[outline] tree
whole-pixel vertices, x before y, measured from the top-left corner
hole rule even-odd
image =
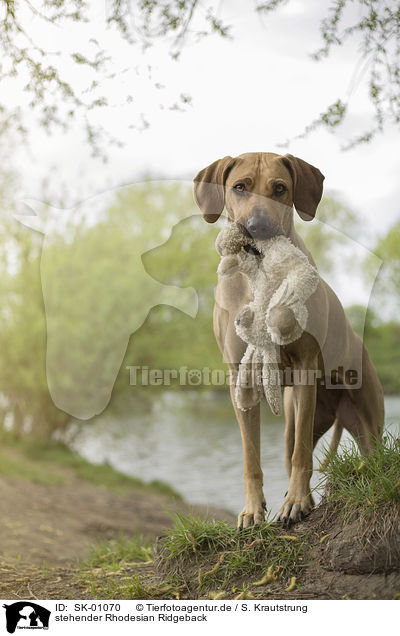
[[[389,230],[386,235],[377,240],[374,250],[374,254],[382,260],[382,266],[377,279],[374,291],[375,304],[382,310],[388,312],[392,315],[399,316],[400,304],[400,221],[397,221]],[[368,269],[369,264],[367,260],[366,265]]]
[[[374,248],[374,255],[369,256],[364,263],[363,269],[367,275],[371,268],[375,271],[377,257],[382,260],[382,266],[378,274],[374,287],[370,305],[365,316],[365,308],[357,305],[345,309],[353,327],[364,339],[383,386],[385,393],[400,393],[400,381],[398,371],[398,361],[400,357],[400,323],[399,319],[400,301],[400,224],[398,220],[388,231],[385,235],[378,239]]]
[[[334,47],[339,47],[349,40],[358,41],[360,56],[355,68],[352,84],[349,88],[349,95],[347,99],[339,98],[327,107],[305,130],[301,137],[320,127],[333,130],[343,122],[348,112],[351,94],[367,74],[368,95],[374,111],[370,127],[349,141],[343,148],[347,149],[370,141],[389,124],[400,125],[400,6],[396,0],[331,0],[325,18],[321,21],[320,29],[323,46],[311,55],[316,62],[328,57]],[[257,11],[269,13],[290,0],[270,0],[257,5]]]
[[[130,386],[127,365],[144,365],[158,369],[201,368],[206,365],[221,367],[221,358],[212,331],[212,309],[218,256],[213,247],[218,228],[204,223],[194,204],[190,185],[148,182],[119,190],[110,197],[96,199],[94,207],[82,205],[75,215],[45,207],[38,215],[47,213],[47,221],[52,227],[43,242],[42,234],[28,229],[8,215],[0,217],[0,295],[2,319],[0,323],[0,405],[3,414],[13,414],[13,430],[20,435],[30,431],[34,436],[46,437],[69,422],[71,413],[81,417],[90,417],[106,407],[116,375],[120,369],[114,392],[119,408],[131,397],[136,397],[139,389]],[[191,287],[198,292],[199,310],[194,319],[186,313],[197,297]],[[62,218],[49,217],[53,212]]]
[[[2,118],[0,133],[12,127],[27,137],[27,125],[21,103],[26,95],[27,106],[38,116],[40,123],[48,132],[58,126],[65,130],[81,115],[87,138],[94,153],[105,156],[104,149],[108,143],[121,144],[105,128],[98,124],[98,110],[109,106],[109,95],[115,91],[103,89],[104,83],[109,83],[126,70],[116,63],[112,45],[106,47],[90,36],[82,40],[81,27],[97,18],[96,3],[84,0],[0,0],[0,50],[2,54],[0,77],[3,81],[21,80],[14,109],[0,103]],[[395,0],[331,0],[321,27],[322,47],[312,55],[316,61],[326,58],[332,50],[350,40],[359,41],[360,57],[355,72],[352,90],[367,76],[369,94],[374,110],[371,126],[349,141],[348,147],[370,140],[388,124],[400,125],[400,8]],[[231,26],[218,16],[225,10],[206,6],[196,0],[105,0],[104,24],[125,46],[138,45],[145,50],[157,43],[166,44],[173,59],[178,59],[187,42],[215,34],[224,38],[230,37]],[[344,121],[349,109],[349,99],[339,97],[307,127],[303,134],[307,134],[321,126],[333,130]],[[277,10],[290,0],[257,1],[246,10],[265,15]],[[47,37],[54,40],[54,31],[61,26],[68,26],[71,36],[67,44],[56,43],[56,48],[43,44]],[[184,109],[190,102],[190,95],[181,92],[174,107]],[[148,123],[144,113],[137,113],[137,127],[147,127]],[[79,71],[83,68],[90,73],[81,89],[82,79]],[[128,92],[124,97],[127,103],[134,101],[135,97]],[[37,41],[38,28],[47,29]]]
[[[109,105],[110,90],[106,93],[102,84],[111,82],[127,69],[116,63],[115,52],[110,44],[108,49],[89,35],[82,38],[81,27],[98,18],[98,4],[84,0],[0,0],[0,47],[2,62],[0,69],[0,79],[8,84],[18,79],[14,109],[0,103],[1,121],[0,134],[10,129],[16,130],[26,139],[28,131],[21,105],[26,94],[27,105],[38,116],[40,125],[48,132],[58,127],[66,131],[79,114],[83,119],[87,139],[95,155],[104,155],[104,146],[109,143],[120,144],[120,140],[113,138],[104,127],[95,122],[99,110]],[[156,42],[167,40],[172,58],[178,59],[195,13],[197,22],[196,37],[203,37],[211,33],[216,33],[225,38],[229,32],[217,18],[216,11],[212,8],[203,9],[197,1],[189,0],[156,1],[152,0],[105,0],[104,26],[128,46],[135,44],[145,49]],[[68,27],[70,32],[68,43],[56,43],[56,48],[45,45],[46,39],[54,40],[54,34],[60,26]],[[181,108],[190,101],[190,97],[182,93],[175,107]],[[138,113],[137,127],[146,127],[148,124],[143,113]],[[89,72],[89,82],[86,75],[84,89],[80,72],[82,68]],[[131,102],[135,97],[128,93],[124,96],[127,103]]]
[[[353,255],[349,251],[350,241],[348,236],[355,236],[360,234],[360,222],[356,213],[346,205],[333,193],[328,193],[323,198],[318,208],[316,219],[311,223],[305,223],[295,218],[296,229],[302,237],[316,262],[318,268],[323,276],[333,273],[339,259],[332,258],[332,253],[344,248],[340,260],[340,266],[346,266]],[[347,228],[345,233],[341,232],[343,227]]]
[[[400,357],[400,322],[394,320],[390,320],[386,322],[382,321],[374,310],[370,308],[365,313],[365,307],[358,305],[353,305],[345,309],[347,316],[356,332],[362,337],[378,373],[379,378],[382,384],[385,394],[400,394],[400,380],[398,372],[398,361]]]
[[[40,271],[39,266],[42,240],[39,234],[28,230],[7,215],[0,216],[0,292],[1,314],[0,337],[0,371],[1,415],[12,414],[13,430],[16,435],[22,435],[28,431],[41,438],[47,438],[54,429],[67,423],[69,418],[55,407],[47,389],[45,362],[46,342],[46,326],[41,287]]]

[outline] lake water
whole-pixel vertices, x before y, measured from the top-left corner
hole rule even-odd
[[[129,417],[114,417],[104,414],[85,424],[81,425],[69,445],[93,463],[108,463],[120,471],[132,476],[139,476],[145,481],[162,480],[173,486],[189,502],[218,506],[237,514],[242,509],[244,500],[241,438],[230,401],[228,393],[166,391],[157,396],[151,411],[134,409]],[[262,466],[264,474],[264,491],[269,509],[276,514],[289,484],[284,465],[284,418],[274,417],[264,404],[262,414]],[[400,396],[385,398],[386,414],[386,429],[400,436]],[[319,442],[314,457],[314,467],[318,466],[317,458],[323,458],[323,447],[328,444],[330,437],[329,431]],[[321,474],[315,472],[312,486],[317,486]],[[344,442],[352,438],[345,432],[342,438]]]

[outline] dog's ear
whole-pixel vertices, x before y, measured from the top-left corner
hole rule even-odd
[[[216,161],[204,169],[200,171],[194,179],[194,199],[201,211],[205,220],[209,223],[213,223],[217,221],[224,208],[225,202],[225,186],[226,180],[235,160],[231,156],[228,156]]]
[[[291,174],[293,183],[293,202],[297,212],[303,220],[310,221],[314,218],[317,208],[322,196],[324,176],[318,169],[304,161],[289,154],[287,154],[282,157],[284,164],[288,169]]]

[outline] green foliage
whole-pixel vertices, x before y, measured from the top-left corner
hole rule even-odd
[[[198,0],[140,0],[136,10],[129,0],[125,0],[124,5],[133,12],[139,24],[136,29],[149,46],[154,39],[174,35],[173,44],[171,48],[171,54],[176,58],[179,54],[195,13],[205,22],[206,31],[197,30],[197,35],[204,37],[208,31],[217,33],[224,38],[228,36],[230,27],[224,24],[218,17],[218,12],[212,7],[207,7],[206,11]]]
[[[105,127],[98,124],[100,109],[109,106],[108,96],[103,91],[103,78],[110,82],[119,75],[116,50],[112,45],[105,47],[92,37],[88,47],[79,44],[82,26],[93,21],[93,4],[85,0],[43,0],[33,3],[28,0],[0,0],[0,45],[3,55],[2,77],[18,82],[21,89],[28,98],[28,107],[35,112],[42,127],[49,133],[56,127],[67,130],[77,117],[83,123],[87,140],[95,155],[106,157],[106,149],[111,143],[121,145],[122,140],[114,138]],[[314,59],[321,60],[329,55],[333,47],[342,46],[346,40],[358,40],[360,59],[355,71],[350,94],[368,71],[368,93],[374,112],[370,128],[349,141],[347,148],[370,140],[389,123],[399,125],[400,119],[400,10],[391,0],[368,2],[364,0],[331,0],[321,24],[322,47],[313,54]],[[230,38],[231,25],[227,23],[219,7],[207,6],[197,0],[109,0],[104,17],[104,27],[113,31],[119,45],[140,46],[144,50],[158,43],[166,44],[172,59],[178,59],[187,42],[215,34],[223,38]],[[306,128],[302,136],[322,126],[332,131],[344,120],[349,110],[348,100],[338,98]],[[28,133],[18,91],[14,108],[8,109],[4,103],[0,106],[3,115],[0,134],[12,128],[25,137]],[[47,32],[53,37],[52,29],[59,27],[69,28],[68,45],[60,45],[59,51],[45,45]],[[254,10],[266,16],[282,7],[289,0],[270,0],[256,3]],[[182,111],[192,99],[182,92],[173,107]],[[137,113],[137,123],[130,126],[145,129],[149,124],[143,113]],[[85,90],[80,87],[80,72],[83,67],[86,73]],[[133,103],[134,97],[129,91],[122,96],[125,103]],[[42,37],[39,42],[34,29],[40,24]],[[359,9],[356,13],[351,11],[355,3]]]
[[[319,61],[328,57],[334,47],[339,47],[349,40],[356,41],[358,45],[359,59],[356,65],[346,101],[340,98],[328,106],[297,138],[303,137],[320,127],[324,127],[331,131],[343,122],[349,111],[349,103],[351,95],[367,74],[368,95],[373,111],[369,128],[348,141],[342,149],[348,149],[360,144],[369,142],[388,125],[393,124],[398,126],[400,122],[400,9],[397,3],[387,0],[374,1],[358,0],[331,0],[320,26],[321,39],[324,45],[312,54],[314,60]],[[271,0],[258,6],[257,10],[264,13],[270,12],[285,4],[288,0]]]
[[[3,398],[1,414],[12,413],[14,421],[14,432],[19,435],[24,432],[24,424],[28,424],[30,429],[36,436],[47,437],[55,426],[63,426],[67,420],[65,414],[56,409],[48,393],[45,369],[46,326],[43,305],[39,264],[42,244],[41,236],[25,228],[4,212],[0,219],[0,301],[2,309],[2,319],[0,327],[0,346],[2,354],[0,358],[0,385]],[[25,420],[29,414],[29,423]]]
[[[214,368],[223,368],[222,358],[213,335],[212,318],[216,280],[216,271],[219,259],[214,247],[215,238],[220,228],[205,224],[199,213],[184,219],[174,227],[171,237],[165,244],[146,253],[142,259],[146,270],[151,276],[165,285],[178,285],[182,287],[191,287],[196,290],[198,299],[198,313],[194,319],[173,308],[161,305],[154,308],[142,328],[131,340],[125,358],[124,364],[143,364],[158,368],[177,369],[183,365],[191,369]]]
[[[346,252],[348,237],[353,236],[360,230],[360,221],[356,213],[338,199],[339,198],[333,193],[324,196],[318,208],[316,220],[311,223],[305,223],[295,218],[296,231],[300,234],[313,257],[321,274],[325,275],[333,272],[339,259],[337,255],[339,251],[343,246],[340,259],[341,265],[346,265],[351,257],[354,268],[353,255]],[[342,227],[346,227],[346,233],[343,233]]]
[[[146,318],[149,310],[157,303],[173,301],[173,293],[167,294],[163,286],[146,274],[142,261],[143,253],[166,240],[165,232],[192,209],[193,203],[186,190],[175,184],[156,186],[150,182],[138,187],[121,191],[113,202],[93,224],[82,222],[72,229],[73,235],[67,242],[63,232],[57,233],[46,248],[45,261],[42,265],[42,274],[47,281],[48,299],[46,305],[48,324],[54,334],[51,343],[52,374],[57,384],[57,391],[68,397],[75,410],[82,410],[96,399],[101,387],[107,387],[118,371],[128,343],[130,333],[139,330]],[[150,319],[150,334],[144,350],[149,354],[144,363],[153,364],[152,353],[163,349],[166,336],[165,328]],[[128,375],[124,365],[122,372],[127,386]],[[137,355],[132,364],[137,364]]]
[[[382,323],[376,326],[367,324],[364,340],[377,371],[385,392],[389,394],[400,394],[400,378],[398,373],[400,354],[400,323],[392,321],[386,323]]]
[[[364,267],[367,275],[375,265],[374,260],[376,256],[382,260],[382,266],[376,279],[371,300],[371,308],[368,312],[364,337],[365,342],[383,385],[386,393],[400,393],[400,379],[397,371],[400,354],[400,323],[398,319],[400,307],[400,222],[396,222],[385,235],[378,239],[374,248],[374,255],[366,260]]]
[[[73,229],[72,239],[66,241],[64,233],[57,234],[46,249],[46,262],[41,266],[49,296],[46,306],[48,325],[52,329],[51,358],[56,362],[52,374],[56,379],[58,392],[69,395],[71,405],[84,408],[85,403],[91,404],[101,387],[105,387],[120,369],[114,390],[114,400],[120,392],[130,388],[127,366],[142,365],[157,369],[176,369],[185,365],[191,368],[221,366],[221,358],[212,331],[212,313],[218,256],[213,247],[218,229],[205,224],[194,206],[191,187],[172,183],[149,183],[123,190],[95,223],[87,226],[83,222]],[[185,301],[179,299],[180,290],[189,288],[198,293],[199,309],[195,320],[176,307],[185,308]]]
[[[167,44],[172,58],[178,59],[189,33],[200,38],[216,33],[221,37],[229,37],[229,27],[222,22],[215,8],[202,6],[197,0],[163,0],[155,1],[109,0],[104,8],[103,28],[113,32],[107,47],[88,34],[88,42],[82,42],[82,27],[94,20],[98,21],[101,15],[89,0],[41,0],[33,3],[28,0],[0,0],[0,48],[3,60],[1,76],[17,85],[15,105],[0,104],[1,119],[0,134],[12,130],[25,138],[29,132],[25,122],[26,114],[21,106],[21,92],[28,96],[27,105],[36,115],[40,125],[49,133],[58,128],[66,132],[77,118],[83,125],[87,141],[94,155],[107,158],[107,146],[122,144],[122,140],[115,137],[99,121],[99,112],[105,107],[109,107],[109,95],[104,92],[104,78],[113,88],[115,79],[126,71],[118,62],[121,45],[136,45],[145,49],[160,41]],[[45,42],[53,40],[55,30],[61,27],[69,30],[68,42],[59,41],[59,47],[47,46]],[[182,92],[173,107],[182,111],[192,98]],[[137,123],[129,125],[141,130],[149,125],[142,113],[136,113]],[[121,104],[133,102],[134,98],[124,86]],[[151,77],[151,68],[148,64],[145,71]],[[86,71],[82,89],[82,70]],[[191,26],[196,13],[196,28]]]
[[[346,313],[354,330],[362,337],[376,369],[384,390],[384,394],[396,394],[400,393],[400,380],[398,372],[398,361],[400,358],[400,323],[395,321],[383,322],[371,308],[366,313],[366,308],[359,305],[354,305],[345,308]]]
[[[325,45],[313,56],[318,60],[327,56],[333,46],[341,46],[347,39],[357,37],[360,43],[361,59],[368,62],[368,67],[369,76],[368,81],[369,97],[374,109],[374,125],[372,129],[361,134],[350,142],[347,147],[352,147],[359,143],[370,141],[377,132],[382,131],[385,124],[392,123],[398,124],[400,120],[400,9],[389,0],[378,2],[366,2],[359,0],[359,12],[350,25],[347,21],[350,14],[345,12],[354,4],[349,0],[332,3],[327,16],[323,21],[321,27],[321,34]]]
[[[267,13],[271,12],[275,10],[280,6],[287,4],[289,0],[267,0],[269,1],[259,4],[260,3],[257,4],[256,9],[258,12]]]
[[[333,456],[326,470],[326,489],[328,501],[341,503],[345,514],[356,512],[360,514],[370,513],[389,508],[393,504],[400,502],[400,464],[399,439],[387,434],[382,441],[377,442],[373,451],[369,457],[361,459],[359,454],[357,445],[353,442],[342,449],[341,453]]]
[[[370,312],[366,315],[366,308],[361,305],[353,305],[345,308],[345,312],[349,320],[352,327],[357,334],[363,339],[364,334],[364,330],[366,325],[366,318],[370,316]]]
[[[378,275],[374,290],[374,295],[376,303],[382,310],[382,305],[397,316],[400,309],[400,221],[397,221],[389,230],[387,234],[378,239],[373,251],[375,255],[381,259],[383,263],[380,271]],[[368,260],[365,266],[369,266]]]
[[[42,259],[42,237],[4,214],[0,221],[0,296],[4,319],[0,325],[0,385],[6,400],[3,413],[13,413],[13,430],[18,436],[30,431],[36,436],[49,437],[54,430],[67,424],[70,416],[54,406],[48,391],[46,371],[46,328],[52,335],[48,340],[47,373],[51,373],[53,391],[68,397],[70,405],[78,407],[97,399],[99,393],[120,370],[114,390],[114,398],[121,392],[132,391],[126,365],[148,365],[154,368],[176,369],[185,365],[191,368],[221,366],[221,358],[212,331],[212,310],[218,258],[213,246],[218,229],[204,223],[195,208],[190,187],[174,183],[148,183],[136,187],[122,189],[95,219],[84,216],[85,208],[78,209],[77,219],[60,220],[60,227],[47,237]],[[187,302],[178,295],[189,286],[198,293],[199,310],[195,320],[175,307],[185,309]],[[45,308],[43,302],[41,276],[44,284]]]

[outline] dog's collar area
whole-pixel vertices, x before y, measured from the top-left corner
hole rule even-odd
[[[258,250],[256,248],[249,244],[245,245],[244,244],[243,248],[247,253],[256,256],[263,256],[263,254]]]

